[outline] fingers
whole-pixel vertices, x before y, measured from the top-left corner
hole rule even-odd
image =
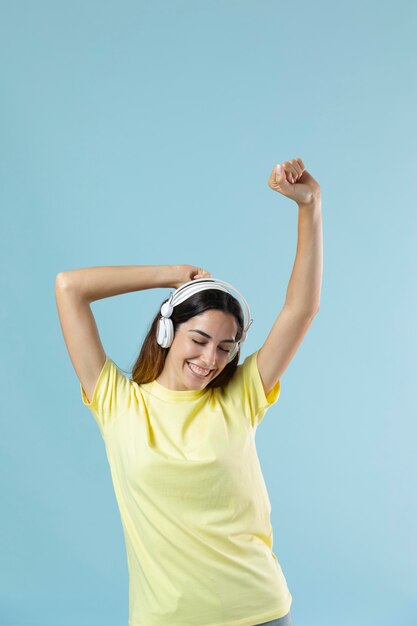
[[[300,178],[302,174],[305,169],[303,162],[300,158],[295,158],[288,161],[283,162],[281,165],[285,172],[286,178],[290,183],[294,183]]]
[[[211,277],[211,273],[199,267],[197,273],[194,278],[207,278]]]

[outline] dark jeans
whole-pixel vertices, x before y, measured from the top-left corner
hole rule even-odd
[[[256,625],[257,626],[294,626],[292,618],[291,611],[288,614],[280,618],[260,624]]]

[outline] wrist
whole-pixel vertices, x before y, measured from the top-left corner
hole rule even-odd
[[[173,265],[162,265],[157,267],[157,273],[158,277],[156,286],[160,288],[172,288],[173,283],[175,282],[175,278],[177,274],[177,266]]]
[[[321,209],[322,202],[321,201],[321,196],[315,196],[308,202],[301,202],[297,203],[299,209],[303,209],[313,211],[313,210],[318,211],[322,210]]]

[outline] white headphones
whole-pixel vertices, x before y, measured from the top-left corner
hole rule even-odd
[[[162,316],[158,322],[157,333],[157,343],[162,347],[167,348],[171,346],[174,338],[174,328],[172,320],[170,318],[173,312],[175,306],[181,303],[196,293],[208,289],[217,289],[228,293],[227,287],[237,293],[241,298],[245,307],[246,319],[244,323],[244,328],[242,336],[234,345],[228,357],[228,363],[234,359],[240,346],[246,339],[248,330],[253,321],[250,315],[249,307],[243,295],[235,288],[230,284],[219,279],[211,278],[200,278],[185,283],[178,288],[175,292],[171,292],[169,299],[162,304],[160,312]]]

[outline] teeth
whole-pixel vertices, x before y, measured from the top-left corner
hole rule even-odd
[[[204,376],[208,374],[211,371],[209,370],[204,370],[195,365],[191,363],[189,363],[190,368],[197,373]]]

